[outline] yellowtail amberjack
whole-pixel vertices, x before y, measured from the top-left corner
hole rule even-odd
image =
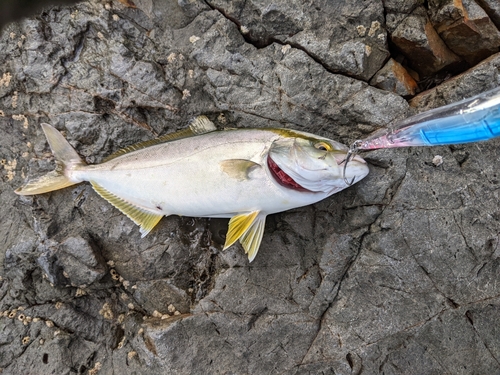
[[[360,180],[368,174],[367,163],[358,156],[351,159],[343,172],[348,147],[326,138],[295,130],[270,128],[258,129],[233,129],[217,130],[214,124],[205,116],[199,116],[191,124],[188,129],[128,147],[115,153],[98,165],[87,165],[59,132],[49,124],[41,124],[57,163],[56,169],[41,177],[30,180],[22,187],[16,190],[17,195],[30,195],[44,193],[87,181],[91,183],[96,192],[137,224],[143,237],[150,232],[163,216],[174,215],[219,218],[230,218],[224,249],[239,240],[251,261],[255,258],[262,239],[266,215],[318,202]]]

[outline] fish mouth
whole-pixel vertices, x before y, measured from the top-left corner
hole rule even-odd
[[[299,184],[291,177],[287,174],[274,162],[269,155],[267,158],[267,164],[272,175],[275,180],[281,185],[287,188],[299,191],[307,192],[311,192],[311,191],[303,187]]]

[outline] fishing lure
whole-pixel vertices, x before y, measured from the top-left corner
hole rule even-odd
[[[393,127],[377,132],[362,140],[357,140],[352,144],[346,157],[344,168],[351,159],[358,151],[388,148],[419,146],[433,146],[466,143],[485,141],[500,136],[500,86],[494,89],[464,100],[424,112],[408,118],[398,123]]]

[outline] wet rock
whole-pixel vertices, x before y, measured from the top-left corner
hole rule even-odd
[[[465,0],[461,1],[452,1],[444,2],[430,1],[431,20],[435,28],[439,35],[450,49],[456,54],[466,60],[470,65],[474,65],[494,53],[498,52],[500,44],[500,32],[496,27],[482,8],[472,0]]]
[[[377,72],[370,82],[370,84],[384,90],[392,92],[402,96],[414,95],[417,89],[418,89],[417,84],[413,78],[403,66],[393,59],[391,57],[381,70]]]
[[[444,69],[452,69],[458,65],[461,59],[450,50],[439,36],[428,18],[424,8],[417,8],[399,24],[391,34],[391,39],[396,46],[411,62],[411,67],[425,77]]]

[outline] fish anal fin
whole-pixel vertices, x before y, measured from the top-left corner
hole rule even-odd
[[[241,236],[239,240],[248,256],[249,262],[252,262],[257,254],[262,240],[264,231],[266,216],[262,215],[258,215],[246,232]]]
[[[224,160],[219,163],[221,170],[228,175],[233,178],[239,181],[247,180],[249,177],[249,173],[256,168],[261,166],[259,164],[249,160],[241,159],[227,159],[229,160]]]
[[[224,250],[232,245],[242,236],[243,236],[248,229],[252,224],[259,213],[259,211],[254,211],[249,213],[235,215],[230,219],[228,229],[224,246]]]
[[[205,116],[197,116],[191,123],[188,128],[172,133],[166,134],[157,138],[141,142],[131,145],[119,150],[103,159],[103,162],[106,162],[126,154],[155,145],[164,143],[197,135],[203,134],[217,130],[214,124]]]
[[[142,237],[146,236],[158,223],[164,215],[151,212],[142,208],[136,206],[126,201],[105,189],[98,184],[92,181],[90,181],[94,189],[99,195],[110,203],[128,217],[136,224],[140,226],[140,230]]]

